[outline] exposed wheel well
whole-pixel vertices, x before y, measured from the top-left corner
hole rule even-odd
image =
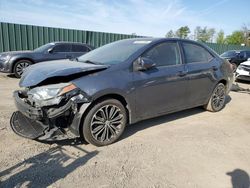
[[[79,127],[79,132],[81,137],[83,137],[82,132],[82,125],[85,119],[86,115],[93,106],[99,102],[107,99],[115,99],[122,103],[122,104],[124,107],[126,111],[127,115],[127,122],[129,122],[130,118],[130,109],[127,102],[124,97],[118,94],[106,94],[108,95],[104,95],[98,98],[93,101],[92,102],[91,104],[82,115]]]
[[[12,72],[14,72],[14,68],[16,63],[21,60],[27,60],[31,62],[33,65],[34,63],[34,61],[32,59],[28,58],[18,58],[20,59],[16,59],[13,64],[12,67]]]
[[[219,81],[219,83],[223,83],[226,87],[227,85],[227,81],[224,79],[223,79]]]

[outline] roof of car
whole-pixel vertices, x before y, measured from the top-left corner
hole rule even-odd
[[[246,52],[244,51],[248,52],[249,51],[250,53],[250,50],[244,49],[242,50],[229,50],[224,52]]]
[[[174,38],[165,38],[161,37],[163,38],[148,37],[142,37],[140,38],[132,38],[126,39],[124,40],[139,41],[153,41],[151,42],[155,41],[168,40],[176,40],[181,41],[192,42],[199,43],[199,42],[192,40],[188,39]]]
[[[75,44],[88,45],[85,43],[77,42],[65,41],[57,41],[53,42],[49,42],[52,44]]]
[[[133,38],[124,39],[122,40],[138,41],[151,41],[149,42],[168,40],[176,40],[181,41],[192,42],[196,42],[198,41],[189,40],[189,39],[173,38],[162,38],[148,37],[144,37],[136,38],[137,37]],[[61,41],[56,41],[54,42],[50,42],[53,44],[65,43],[65,44],[69,43],[67,44],[76,44],[87,45],[89,44],[79,42],[75,42]]]

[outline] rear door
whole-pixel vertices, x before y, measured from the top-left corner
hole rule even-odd
[[[142,118],[143,119],[152,117],[171,111],[184,108],[187,95],[186,94],[187,81],[185,77],[185,67],[182,63],[178,42],[163,42],[153,47],[141,56],[151,59],[157,66],[145,71],[134,71],[133,76],[135,86],[136,90],[136,110],[138,118]]]
[[[214,56],[206,49],[202,46],[191,42],[182,42],[182,47],[184,54],[185,61],[187,68],[187,74],[188,82],[187,93],[188,95],[187,104],[191,107],[199,105],[206,103],[214,87],[217,80],[216,79],[216,73],[219,69],[219,65]]]

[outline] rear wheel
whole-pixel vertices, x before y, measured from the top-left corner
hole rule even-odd
[[[207,104],[204,106],[206,110],[213,112],[217,112],[219,111],[223,108],[225,104],[226,92],[226,88],[224,84],[222,83],[218,83],[220,84],[217,84],[209,100],[208,104]]]
[[[118,100],[114,99],[108,99],[99,102],[94,105],[90,110],[86,116],[83,125],[82,132],[83,130],[83,135],[84,137],[87,142],[96,146],[103,146],[108,145],[118,140],[121,135],[123,132],[127,122],[127,115],[125,107]]]
[[[32,62],[28,60],[20,60],[17,62],[16,63],[14,67],[14,71],[13,71],[16,77],[19,78],[21,77],[25,69],[32,64]]]

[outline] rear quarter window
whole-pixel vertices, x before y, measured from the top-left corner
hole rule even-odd
[[[205,63],[209,62],[214,58],[212,54],[203,47],[195,44],[189,43],[184,43],[182,44],[185,57],[186,64],[187,63]]]

